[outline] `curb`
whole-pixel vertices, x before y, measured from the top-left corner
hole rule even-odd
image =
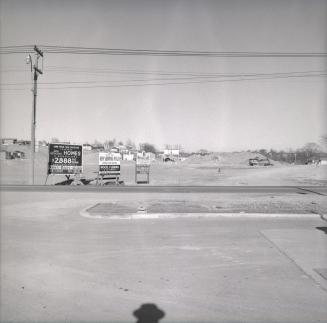
[[[87,211],[90,209],[90,205],[79,212],[82,217],[93,219],[121,220],[127,220],[150,219],[174,219],[197,218],[258,218],[313,218],[321,218],[321,215],[312,213],[306,213],[302,214],[296,213],[280,213],[282,214],[274,213],[244,213],[246,212],[238,213],[144,213],[118,214],[112,214],[108,215],[104,214],[91,214]]]

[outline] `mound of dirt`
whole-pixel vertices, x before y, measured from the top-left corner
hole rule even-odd
[[[183,163],[196,164],[201,164],[206,163],[210,164],[234,166],[248,166],[249,159],[254,158],[265,159],[266,157],[259,153],[245,152],[223,152],[221,153],[212,153],[204,156],[198,155],[193,155],[187,158]],[[272,162],[275,164],[277,163],[274,161]]]
[[[253,158],[266,159],[266,157],[261,154],[257,153],[247,152],[226,152],[224,153],[220,153],[220,164],[227,165],[244,165],[248,166],[249,160]]]
[[[200,155],[192,155],[185,160],[184,163],[196,164],[200,163],[199,164],[207,162],[211,162],[215,163],[219,162],[220,158],[219,154],[217,153],[213,153],[211,154],[202,156]]]

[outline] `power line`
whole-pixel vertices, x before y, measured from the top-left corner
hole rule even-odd
[[[40,45],[38,46],[44,53],[53,54],[70,54],[103,55],[113,55],[152,56],[163,56],[186,57],[235,57],[250,58],[252,57],[257,58],[264,57],[281,58],[294,57],[305,58],[305,57],[312,58],[327,57],[327,52],[282,52],[238,51],[203,51],[181,50],[167,50],[145,49],[135,49],[113,48],[103,48],[63,46]],[[0,47],[0,54],[7,54],[28,53],[35,47],[32,45],[25,45],[21,46],[12,46]]]
[[[212,74],[204,76],[203,77],[200,73],[199,76],[181,77],[168,78],[136,79],[112,80],[72,81],[46,82],[39,82],[40,85],[45,85],[68,84],[88,84],[111,83],[138,82],[168,81],[186,80],[205,79],[228,78],[251,78],[255,77],[280,76],[300,76],[298,77],[307,76],[321,76],[326,75],[327,71],[303,71],[301,72],[295,72],[273,73],[265,73],[233,74]],[[31,83],[23,82],[17,83],[0,83],[0,86],[9,86],[24,85],[28,85]]]
[[[204,77],[228,77],[251,76],[264,75],[267,73],[232,73],[200,72],[185,72],[154,70],[147,70],[125,69],[101,68],[86,68],[66,66],[45,66],[43,69],[49,73],[57,72],[62,73],[68,73],[89,74],[94,75],[98,74],[103,75],[107,74],[130,75],[149,75],[172,76],[181,76]],[[319,70],[311,70],[307,71],[281,72],[275,72],[271,74],[277,74],[314,73],[320,73],[325,71]],[[26,72],[26,69],[21,69],[13,67],[5,70],[0,70],[0,72]]]
[[[216,83],[236,82],[247,81],[265,80],[276,79],[295,78],[318,77],[327,76],[327,73],[320,73],[322,74],[299,75],[287,75],[271,76],[261,77],[245,78],[221,79],[215,80],[215,79],[181,82],[171,82],[149,83],[127,84],[106,85],[90,86],[76,86],[54,87],[41,87],[38,89],[46,90],[50,90],[73,89],[84,89],[107,88],[114,88],[129,87],[152,86],[180,85],[193,84]],[[15,88],[7,89],[1,88],[1,90],[27,90],[27,88]]]
[[[270,74],[292,74],[313,73],[322,73],[326,71],[318,70],[286,72],[262,73],[220,73],[210,72],[212,73],[204,72],[185,72],[163,71],[157,70],[153,71],[149,71],[129,69],[93,69],[83,68],[65,67],[61,67],[49,66],[45,69],[49,72],[62,72],[69,71],[69,73],[76,72],[76,73],[105,74],[123,74],[131,75],[129,74],[144,75],[149,75],[172,76],[181,76],[204,77],[229,77],[250,76],[254,76]]]

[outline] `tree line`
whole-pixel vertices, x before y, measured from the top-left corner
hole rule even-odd
[[[316,161],[322,158],[327,157],[327,137],[325,135],[321,145],[316,143],[311,142],[306,144],[302,147],[294,150],[290,149],[286,151],[285,150],[281,150],[269,149],[271,150],[263,149],[258,149],[251,152],[258,153],[272,160],[288,163],[305,164],[309,162],[314,160]]]

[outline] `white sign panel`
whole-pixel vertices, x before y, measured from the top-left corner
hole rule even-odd
[[[106,153],[100,152],[99,155],[99,173],[102,174],[119,175],[120,173],[120,157],[115,154],[110,153]]]
[[[136,161],[136,165],[150,165],[150,159],[142,158],[137,158]]]

